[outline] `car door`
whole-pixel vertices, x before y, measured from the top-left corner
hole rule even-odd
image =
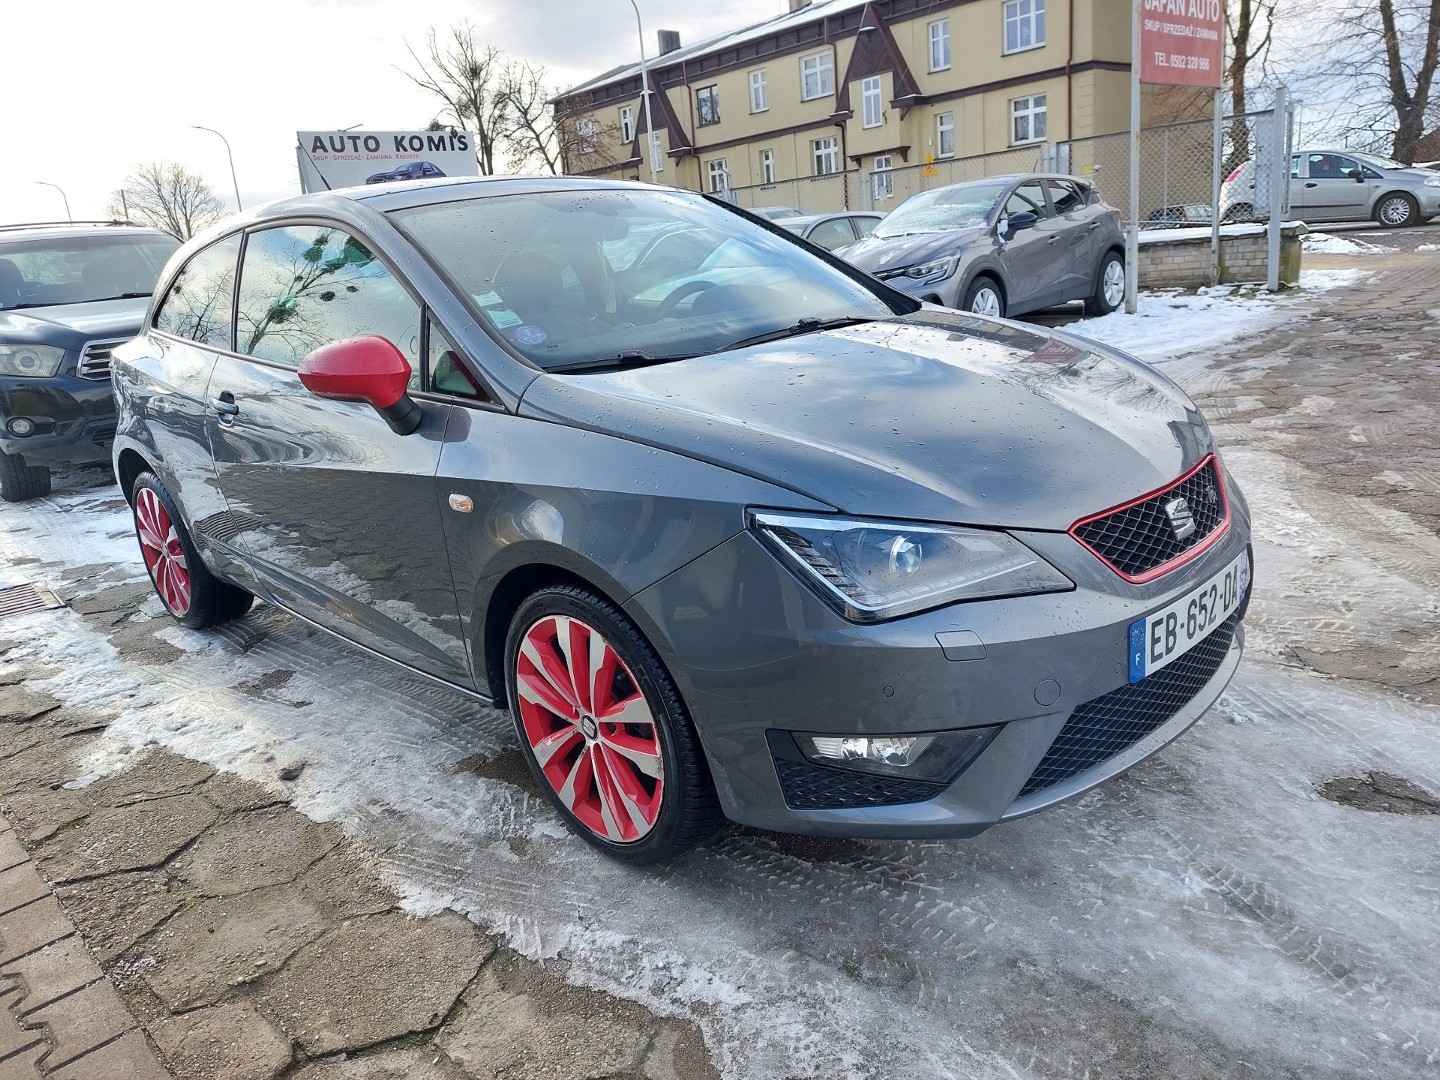
[[[323,343],[366,334],[380,334],[402,349],[416,372],[411,389],[420,389],[421,305],[368,243],[331,224],[304,221],[251,231],[242,258],[236,316],[235,352],[218,359],[208,391],[217,411],[210,435],[220,487],[236,520],[244,526],[237,536],[265,590],[281,605],[373,651],[459,685],[470,685],[467,651],[462,638],[440,518],[435,476],[450,406],[426,401],[419,430],[399,437],[369,405],[318,398],[301,386],[297,368],[304,356]]]
[[[1291,207],[1300,217],[1311,220],[1347,220],[1363,218],[1370,194],[1370,188],[1363,180],[1357,181],[1352,173],[1359,172],[1363,178],[1363,167],[1357,159],[1332,152],[1311,152],[1303,155],[1304,174],[1298,183],[1300,203]]]
[[[1101,249],[1102,233],[1099,207],[1091,204],[1088,191],[1070,180],[1051,178],[1044,181],[1054,214],[1051,226],[1060,239],[1054,246],[1058,264],[1055,285],[1059,295],[1056,303],[1085,298],[1094,293],[1095,281]]]
[[[843,217],[837,217],[816,223],[806,235],[806,239],[830,251],[849,245],[856,241],[856,236],[848,220]]]
[[[1038,220],[1033,227],[1009,231],[1003,238],[998,258],[1006,277],[1007,315],[1035,309],[1058,301],[1051,298],[1059,295],[1058,281],[1064,267],[1058,256],[1062,232],[1054,227],[1049,204],[1041,180],[1035,179],[1018,184],[1004,200],[999,221],[1003,222],[1011,216],[1027,212],[1036,214]]]

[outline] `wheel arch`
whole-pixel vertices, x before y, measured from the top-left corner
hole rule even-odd
[[[1387,200],[1397,196],[1406,200],[1411,206],[1413,213],[1413,219],[1411,224],[1422,224],[1424,219],[1419,198],[1413,193],[1403,188],[1398,188],[1385,191],[1378,195],[1373,202],[1370,217],[1382,225],[1386,224],[1380,217],[1380,208]]]
[[[141,453],[130,447],[125,447],[116,455],[115,466],[116,477],[126,502],[134,503],[132,496],[135,482],[142,473],[154,471],[152,465]]]
[[[987,264],[974,269],[964,281],[958,295],[959,304],[963,305],[970,290],[976,282],[983,278],[991,281],[999,291],[1003,303],[1008,308],[1009,302],[1008,291],[1002,273],[996,268]]]

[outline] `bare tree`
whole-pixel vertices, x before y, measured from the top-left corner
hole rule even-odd
[[[494,175],[496,151],[506,130],[509,106],[503,82],[506,66],[497,48],[477,42],[475,27],[467,20],[450,28],[443,39],[433,26],[428,30],[423,59],[407,42],[406,47],[418,71],[401,71],[416,85],[440,98],[443,105],[436,120],[444,124],[447,117],[455,126],[474,131],[477,142],[477,158],[481,175]]]
[[[187,239],[225,216],[225,208],[208,183],[197,174],[174,162],[151,162],[139,166],[126,177],[121,187],[112,192],[108,213],[113,217],[136,220],[171,233],[181,239]]]
[[[1253,65],[1264,67],[1271,43],[1278,0],[1235,0],[1226,9],[1226,29],[1229,40],[1231,60],[1226,72],[1232,114],[1238,116],[1247,111],[1249,94],[1253,87],[1250,75]],[[1231,150],[1224,169],[1227,173],[1237,165],[1251,156],[1249,127],[1244,120],[1237,119],[1231,123]]]
[[[550,94],[545,83],[545,69],[522,61],[506,65],[502,91],[508,107],[504,136],[511,169],[516,172],[539,171],[558,174],[563,171],[562,146],[564,132],[555,112],[549,105]]]
[[[1440,54],[1440,0],[1353,0],[1335,19],[1327,36],[1331,44],[1325,52],[1325,71],[1308,75],[1308,81],[1328,96],[1342,97],[1350,107],[1330,129],[1368,148],[1388,152],[1390,156],[1406,164],[1412,163],[1427,124],[1436,119],[1438,103],[1431,97]]]

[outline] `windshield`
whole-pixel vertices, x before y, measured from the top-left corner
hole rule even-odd
[[[984,225],[998,201],[1010,185],[1008,181],[997,182],[990,180],[956,185],[918,194],[910,198],[887,216],[871,234],[883,238],[915,233],[936,232]]]
[[[838,320],[887,318],[911,308],[898,299],[895,308],[874,291],[794,243],[695,194],[641,190],[574,190],[485,197],[394,211],[393,218],[434,259],[500,337],[534,364],[551,371],[605,361],[651,362],[717,352],[752,339],[788,330],[806,332]]]
[[[121,297],[150,295],[169,256],[179,247],[179,242],[170,237],[101,235],[78,237],[45,237],[0,243],[0,309],[74,304]]]
[[[1403,169],[1408,167],[1397,161],[1377,155],[1363,152],[1346,151],[1362,162],[1374,168],[1385,169]]]

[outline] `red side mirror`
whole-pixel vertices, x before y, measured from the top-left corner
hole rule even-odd
[[[299,368],[300,382],[313,394],[326,398],[369,403],[398,435],[410,434],[418,427],[423,415],[418,405],[408,396],[407,389],[412,370],[406,358],[394,344],[381,336],[367,335],[328,343],[310,352],[302,361]]]

